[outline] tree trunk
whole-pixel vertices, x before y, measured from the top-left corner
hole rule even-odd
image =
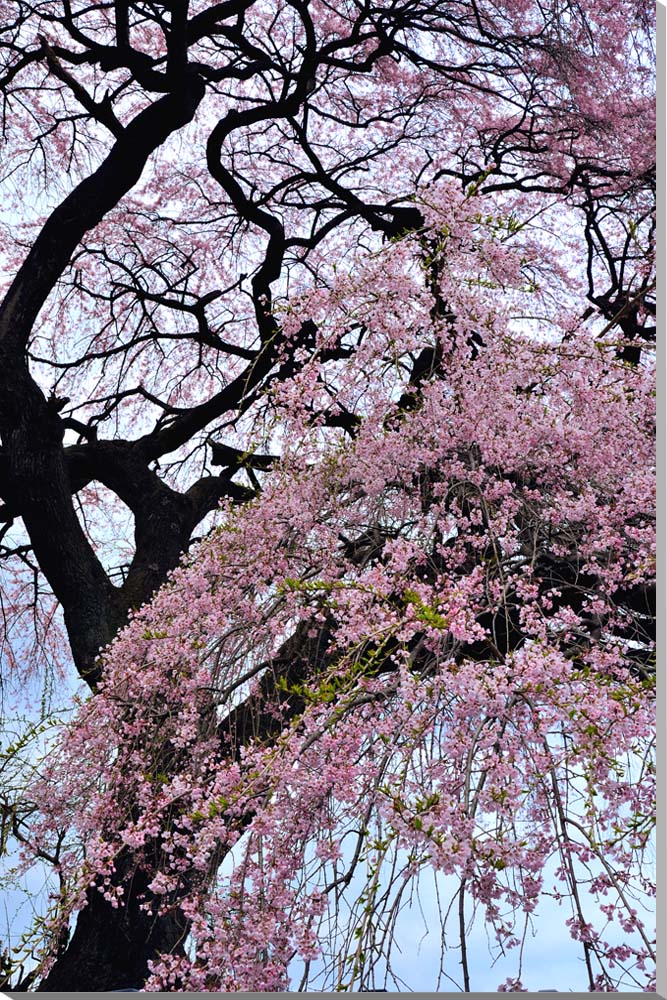
[[[74,933],[47,975],[37,987],[37,992],[57,992],[108,991],[132,987],[140,990],[149,975],[149,961],[161,953],[178,951],[185,939],[187,927],[184,919],[176,907],[171,915],[156,917],[140,909],[140,901],[147,891],[146,876],[139,869],[126,884],[125,899],[116,908],[96,889],[89,890],[86,907],[78,914]],[[133,862],[129,856],[118,861],[118,875]]]

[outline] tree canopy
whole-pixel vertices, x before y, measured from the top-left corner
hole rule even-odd
[[[22,990],[282,990],[300,966],[301,990],[395,986],[391,948],[398,914],[429,871],[455,889],[441,912],[443,976],[471,991],[476,973],[465,943],[476,912],[483,916],[494,948],[519,956],[505,989],[518,990],[530,923],[543,898],[555,896],[581,953],[590,990],[654,988],[651,930],[655,641],[653,11],[645,3],[417,0],[402,2],[86,2],[0,3],[0,85],[3,96],[3,301],[0,310],[0,475],[4,687],[77,676],[85,687],[37,764],[22,736],[1,757],[4,773],[32,772],[2,795],[3,843],[20,842],[26,867],[40,859],[58,876],[50,908],[7,966],[7,982]]]

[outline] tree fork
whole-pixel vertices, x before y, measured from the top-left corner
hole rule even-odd
[[[4,375],[0,400],[0,432],[3,444],[4,471],[9,499],[19,500],[24,523],[43,571],[62,607],[77,669],[91,687],[100,679],[96,661],[100,648],[109,643],[125,619],[128,608],[107,577],[76,516],[63,441],[63,425],[57,411],[45,397],[30,375],[24,351],[40,311],[84,233],[95,226],[137,182],[151,153],[172,133],[191,121],[206,89],[198,76],[190,76],[181,91],[164,96],[139,114],[126,128],[98,169],[71,192],[49,217],[9,289],[0,310],[0,370]]]

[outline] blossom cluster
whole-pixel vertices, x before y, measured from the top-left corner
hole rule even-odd
[[[652,747],[654,658],[649,625],[654,574],[653,371],[647,361],[633,367],[619,358],[617,336],[573,323],[571,310],[522,331],[518,316],[535,314],[565,276],[554,271],[550,290],[525,279],[544,266],[544,248],[508,225],[508,208],[482,213],[474,193],[462,196],[445,184],[424,193],[425,230],[357,261],[325,290],[294,297],[284,318],[286,334],[308,314],[317,324],[317,344],[293,376],[266,401],[280,429],[281,458],[257,498],[239,508],[222,507],[218,524],[104,653],[104,685],[80,709],[32,791],[43,816],[32,832],[37,851],[66,834],[59,922],[84,905],[91,889],[120,906],[138,869],[148,879],[142,906],[152,914],[179,909],[190,930],[182,951],[155,960],[146,990],[271,991],[286,989],[294,959],[321,964],[329,988],[353,988],[379,959],[373,944],[382,921],[426,868],[453,878],[470,906],[482,912],[499,947],[523,949],[521,925],[549,892],[569,903],[569,933],[582,945],[591,989],[611,989],[622,980],[645,985],[654,953],[650,920],[637,909],[653,890],[645,862],[654,816]],[[352,358],[324,380],[319,356],[347,337]],[[340,412],[356,415],[354,434],[331,426]],[[557,888],[545,885],[545,870],[556,863]],[[413,373],[419,356],[429,359],[419,378]]]

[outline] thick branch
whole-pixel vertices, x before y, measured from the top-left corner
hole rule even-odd
[[[84,234],[100,222],[104,217],[138,181],[149,157],[171,134],[191,121],[204,94],[204,84],[196,77],[192,77],[182,91],[165,96],[143,111],[126,127],[99,168],[76,187],[53,212],[43,227],[12,284],[0,309],[0,348],[1,352],[22,350],[27,343],[37,316]]]
[[[79,184],[47,220],[10,288],[0,310],[0,369],[3,384],[0,396],[0,431],[2,435],[5,477],[10,508],[20,509],[39,564],[63,608],[77,669],[92,684],[97,677],[95,660],[100,647],[110,641],[126,613],[81,527],[72,504],[72,486],[63,445],[62,419],[34,382],[28,370],[25,349],[38,314],[84,233],[98,223],[138,180],[150,154],[174,131],[191,120],[205,90],[196,77],[180,93],[164,97],[136,117],[116,142],[98,170]]]

